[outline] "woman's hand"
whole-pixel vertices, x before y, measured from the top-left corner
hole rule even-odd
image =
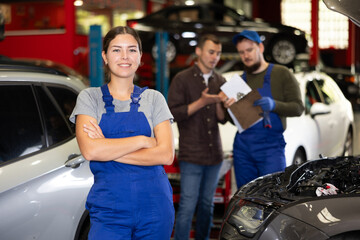
[[[144,136],[144,139],[146,143],[146,146],[143,148],[152,148],[157,146],[157,143],[156,138],[150,137],[148,137]]]
[[[90,138],[94,139],[105,138],[103,134],[101,129],[97,123],[92,120],[90,120],[90,124],[92,125],[88,125],[84,124],[83,127],[84,132],[87,133]]]
[[[83,127],[84,132],[92,139],[98,139],[105,138],[103,134],[101,129],[97,123],[92,120],[90,120],[90,123],[91,125],[84,124]],[[140,136],[141,137],[142,137],[144,144],[144,148],[151,148],[156,147],[157,143],[156,139],[152,137]]]
[[[116,159],[120,158],[146,148],[154,149],[157,144],[157,140],[153,138],[148,137],[144,136],[139,136],[120,138],[106,138],[103,133],[98,124],[96,119],[87,115],[79,114],[76,118],[76,136],[80,149],[81,153],[84,157],[86,159],[90,161],[94,160],[97,161],[112,161]],[[124,162],[131,164],[137,164],[136,160],[131,162]]]

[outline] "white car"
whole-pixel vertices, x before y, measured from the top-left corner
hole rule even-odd
[[[88,192],[93,183],[93,176],[89,168],[88,162],[81,156],[75,136],[74,127],[68,119],[76,100],[78,94],[85,86],[80,80],[66,75],[58,71],[29,65],[18,65],[10,62],[6,64],[0,63],[0,106],[1,111],[0,126],[1,133],[0,142],[0,239],[13,240],[27,239],[48,240],[74,240],[87,239],[87,233],[89,229],[89,222],[88,213],[85,209],[85,203]]]
[[[351,103],[345,97],[333,79],[324,73],[316,71],[310,72],[303,72],[295,73],[296,80],[298,80],[305,108],[304,113],[298,117],[291,117],[287,118],[287,128],[284,133],[284,137],[287,144],[285,148],[286,164],[288,166],[294,163],[300,164],[308,160],[317,159],[321,153],[324,157],[332,157],[344,155],[353,155],[354,119]],[[235,133],[237,130],[235,126],[230,123],[223,125],[220,124],[221,137],[223,144],[224,151],[231,151]],[[241,75],[242,71],[233,71],[222,74],[228,80],[235,74]]]

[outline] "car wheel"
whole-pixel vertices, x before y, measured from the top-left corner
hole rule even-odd
[[[298,166],[306,162],[306,155],[304,151],[304,150],[299,148],[295,153],[293,160],[293,164]]]
[[[353,154],[353,139],[352,132],[353,131],[349,130],[346,136],[346,138],[344,143],[344,147],[343,156],[352,156]]]
[[[172,41],[169,40],[167,44],[166,51],[166,58],[168,62],[170,62],[174,60],[176,56],[177,52],[175,45]],[[154,44],[152,48],[152,55],[154,59],[157,59],[158,55],[158,48],[157,44]]]
[[[86,240],[88,239],[88,235],[90,230],[90,220],[88,216],[85,221],[84,226],[83,226],[79,237],[78,240]]]
[[[287,65],[291,64],[294,60],[296,56],[296,49],[294,43],[288,40],[283,38],[278,38],[280,39],[276,39],[273,43],[270,48],[270,52],[272,60],[280,64]]]

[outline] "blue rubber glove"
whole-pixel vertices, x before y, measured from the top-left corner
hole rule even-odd
[[[254,106],[260,106],[264,112],[267,111],[272,111],[275,107],[275,103],[273,99],[269,97],[262,97],[262,98],[254,102]]]

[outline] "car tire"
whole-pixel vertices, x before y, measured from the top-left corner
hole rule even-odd
[[[170,39],[167,44],[166,51],[166,58],[168,62],[172,62],[175,58],[177,53],[177,50],[175,45]],[[152,55],[154,59],[157,59],[158,55],[158,48],[157,44],[154,44],[151,51]]]
[[[90,220],[88,216],[85,221],[83,226],[82,227],[81,232],[78,239],[76,240],[86,240],[88,239],[88,235],[90,230]]]
[[[351,129],[347,132],[347,133],[344,144],[343,156],[352,156],[353,154],[353,137]]]
[[[297,53],[296,50],[295,44],[291,41],[287,39],[283,38],[278,38],[274,40],[270,46],[269,52],[270,56],[270,61],[271,61],[284,65],[288,66],[292,64],[295,59]]]
[[[295,153],[293,160],[293,164],[299,166],[306,162],[306,155],[303,149],[299,148],[298,148]]]

